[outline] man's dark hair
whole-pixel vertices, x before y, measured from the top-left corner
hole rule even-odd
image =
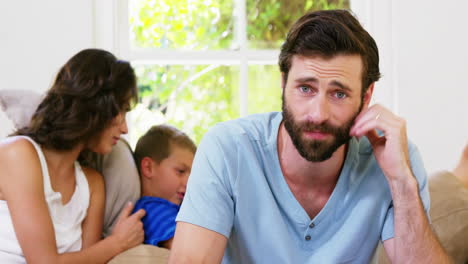
[[[128,62],[119,60],[112,54],[106,51],[97,49],[85,49],[75,55],[60,69],[52,86],[47,92],[45,97],[39,105],[32,117],[29,125],[18,130],[14,135],[25,135],[30,137],[40,145],[57,150],[69,150],[81,143],[87,143],[102,132],[120,112],[129,110],[131,104],[137,100],[137,94],[136,77],[133,69]]]
[[[140,137],[136,145],[134,155],[134,157],[139,171],[140,170],[141,162],[145,157],[151,157],[157,164],[171,155],[171,149],[174,145],[189,150],[194,154],[196,151],[196,144],[183,132],[174,127],[167,125],[157,125],[150,128],[144,135]]]
[[[343,10],[326,10],[318,11],[308,13],[297,20],[288,33],[285,41],[281,48],[279,59],[279,64],[280,70],[284,75],[284,83],[286,83],[288,74],[291,67],[291,60],[294,55],[307,56],[319,56],[326,59],[331,58],[337,55],[360,55],[363,63],[362,82],[362,97],[367,90],[370,84],[380,79],[378,48],[374,40],[353,15],[349,11]]]

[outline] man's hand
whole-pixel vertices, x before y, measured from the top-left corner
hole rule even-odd
[[[420,195],[418,183],[411,169],[405,120],[395,115],[383,106],[377,104],[365,109],[358,115],[350,132],[351,136],[361,137],[366,136],[371,143],[376,160],[388,181],[393,201],[394,215],[394,237],[384,242],[385,249],[393,263],[451,263],[451,261],[438,241],[431,229]],[[383,135],[378,135],[377,130],[381,131]]]
[[[361,137],[365,135],[369,140],[372,146],[375,157],[380,167],[383,171],[390,183],[402,180],[408,180],[407,175],[412,175],[410,167],[406,129],[406,121],[400,117],[397,116],[381,105],[376,104],[364,110],[357,116],[354,124],[350,132],[351,136]],[[384,133],[381,137],[376,130],[380,130]]]

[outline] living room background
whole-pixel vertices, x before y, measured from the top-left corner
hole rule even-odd
[[[382,1],[360,0],[350,0],[350,7],[378,42],[381,58],[382,80],[376,85],[375,100],[389,107],[408,120],[408,135],[419,147],[428,170],[452,169],[467,139],[468,131],[467,106],[468,91],[463,80],[468,73],[468,36],[462,33],[467,22],[464,12],[468,7],[468,3],[452,0],[444,1],[417,1],[387,0]],[[140,66],[146,63],[124,49],[122,42],[120,4],[127,1],[97,0],[62,1],[58,0],[37,1],[7,1],[1,5],[0,14],[0,89],[23,89],[43,92],[49,87],[59,66],[70,56],[83,48],[94,47],[107,49],[124,59],[133,61],[137,71],[145,72]],[[206,105],[209,112],[217,112],[220,118],[230,118],[259,111],[278,110],[280,99],[280,85],[275,82],[276,60],[277,52],[249,52],[245,56],[263,57],[262,63],[250,63],[246,74],[240,79],[240,63],[231,62],[239,59],[233,52],[227,60],[231,63],[220,63],[215,52],[212,57],[188,52],[187,57],[175,58],[180,61],[168,63],[171,53],[154,53],[156,57],[164,61],[163,66],[155,66],[154,72],[162,72],[169,65],[173,65],[166,78],[170,79],[171,72],[180,79],[171,87],[181,87],[190,79],[202,89],[209,89],[202,82],[203,77],[212,76],[211,83],[244,87],[239,83],[246,83],[249,89],[241,88],[237,90],[219,89],[229,94],[232,100],[220,106]],[[276,98],[277,105],[248,100],[262,97]],[[194,58],[207,60],[201,66],[187,61]],[[194,105],[187,105],[179,108],[184,111]],[[225,97],[222,93],[211,97],[218,98]],[[259,87],[258,91],[250,90],[250,86]],[[270,77],[266,79],[255,77],[265,75]],[[155,60],[153,56],[147,56],[147,60]],[[202,125],[209,126],[214,119]],[[221,79],[218,72],[226,73]],[[196,79],[197,74],[207,72]],[[248,9],[248,0],[243,8]]]

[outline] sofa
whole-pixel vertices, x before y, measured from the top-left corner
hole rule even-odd
[[[468,264],[468,191],[454,175],[446,170],[441,172],[431,173],[429,177],[429,187],[431,198],[431,204],[430,213],[432,226],[442,245],[453,259],[455,263]],[[104,235],[109,235],[119,212],[127,201],[136,201],[140,194],[138,173],[132,155],[132,150],[126,142],[120,141],[110,154],[103,157],[96,157],[94,167],[104,175],[106,186],[106,203]],[[16,128],[26,125],[41,98],[38,93],[30,91],[6,90],[0,90],[0,120],[1,124],[0,139],[4,137]],[[166,263],[170,251],[166,249],[148,245],[141,245],[120,254],[109,262],[113,264],[130,263]],[[373,263],[390,263],[381,244],[377,248]]]
[[[429,175],[429,188],[431,200],[430,212],[431,224],[433,229],[442,245],[446,251],[452,258],[455,264],[468,264],[468,188],[464,187],[462,183],[450,171],[441,171]],[[381,245],[377,248],[378,263],[391,263]]]

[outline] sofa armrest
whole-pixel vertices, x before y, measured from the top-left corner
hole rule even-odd
[[[430,213],[433,228],[438,237],[440,242],[447,252],[453,259],[457,263],[468,263],[468,189],[464,187],[462,183],[450,172],[444,171],[432,175],[429,179],[429,187],[431,198],[431,209]]]
[[[168,262],[169,252],[171,252],[167,249],[154,246],[142,244],[123,252],[112,259],[108,264],[126,264],[130,263],[135,264],[165,264]]]
[[[468,191],[456,177],[451,173],[447,171],[443,171],[431,175],[429,178],[429,188],[431,200],[430,214],[432,227],[442,246],[455,262],[461,264],[468,263]],[[377,248],[378,264],[385,264],[390,263],[381,242]]]

